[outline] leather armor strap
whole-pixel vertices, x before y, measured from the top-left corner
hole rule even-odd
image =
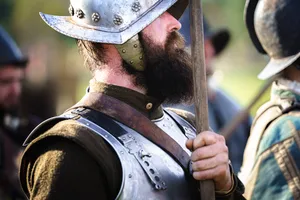
[[[149,119],[144,115],[132,107],[125,103],[114,98],[101,93],[90,92],[85,95],[80,101],[69,110],[71,110],[82,107],[86,108],[90,108],[103,113],[133,129],[157,145],[165,151],[177,161],[186,172],[189,172],[190,157],[173,138],[172,138],[157,126]]]

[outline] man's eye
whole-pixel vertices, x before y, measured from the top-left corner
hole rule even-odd
[[[18,83],[22,84],[25,80],[24,78],[15,79],[11,78],[6,78],[8,79],[3,78],[1,79],[0,77],[0,84],[3,85],[7,85],[15,83],[19,82]]]

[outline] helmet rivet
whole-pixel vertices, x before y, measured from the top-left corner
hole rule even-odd
[[[126,50],[124,49],[123,48],[122,53],[126,53]]]
[[[100,17],[99,13],[95,12],[97,13],[93,13],[92,16],[92,20],[95,22],[99,22],[100,21]]]
[[[137,12],[141,10],[141,6],[140,2],[134,2],[132,6],[132,11]]]
[[[68,9],[71,16],[74,16],[74,9],[72,5],[70,3],[69,9]]]
[[[76,16],[79,18],[83,18],[84,17],[84,13],[81,9],[77,9],[76,12]]]
[[[136,44],[134,44],[134,48],[137,48],[139,46]]]
[[[115,15],[114,20],[113,19],[114,24],[119,25],[121,25],[123,22],[123,20],[121,16],[117,15]]]

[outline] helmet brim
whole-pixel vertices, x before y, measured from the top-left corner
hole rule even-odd
[[[71,16],[58,16],[46,14],[40,12],[40,15],[43,20],[52,28],[58,32],[67,36],[78,39],[90,41],[94,42],[105,43],[122,44],[124,39],[125,41],[127,38],[125,35],[122,39],[120,33],[115,33],[102,31],[91,28],[93,27],[81,26],[75,23]],[[124,36],[126,33],[126,29],[125,31]]]
[[[123,44],[150,24],[163,13],[166,11],[170,12],[174,17],[178,19],[184,11],[188,3],[186,0],[181,0],[177,1],[172,1],[159,3],[155,8],[155,12],[149,12],[144,16],[138,20],[134,22],[131,26],[115,32],[110,32],[102,30],[98,27],[96,27],[85,25],[80,25],[75,22],[71,16],[59,16],[51,15],[40,13],[41,18],[51,27],[60,33],[73,38],[85,40],[93,42],[115,44]]]
[[[16,67],[19,68],[26,68],[28,62],[28,58],[26,57],[16,60],[11,60],[11,61],[9,60],[4,62],[0,62],[0,68],[7,65],[11,65]]]
[[[298,54],[283,58],[278,59],[272,58],[270,60],[266,67],[262,70],[258,76],[259,79],[263,80],[267,79],[280,72],[291,65],[294,62],[300,57],[300,51]]]
[[[178,0],[174,5],[170,7],[167,11],[178,20],[179,20],[179,19],[183,14],[187,7],[189,3],[189,1],[187,0]]]

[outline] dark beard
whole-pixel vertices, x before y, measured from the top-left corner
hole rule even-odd
[[[192,100],[193,94],[193,83],[191,59],[189,54],[184,49],[184,40],[180,34],[176,32],[172,32],[167,39],[164,49],[162,46],[155,45],[149,38],[144,35],[140,34],[141,42],[144,52],[145,71],[141,72],[135,72],[127,63],[122,63],[128,73],[134,75],[136,84],[147,89],[147,95],[154,97],[163,102],[163,101],[170,104],[175,104]]]

